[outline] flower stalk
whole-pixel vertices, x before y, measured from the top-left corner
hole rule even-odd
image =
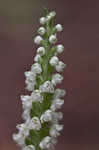
[[[66,94],[65,90],[57,88],[56,89],[57,84],[61,83],[63,79],[63,76],[59,73],[62,72],[66,65],[61,61],[59,60],[58,55],[64,51],[64,46],[60,44],[56,46],[57,38],[57,32],[61,32],[63,29],[62,25],[58,24],[54,26],[56,14],[54,11],[49,13],[47,9],[44,10],[45,14],[45,17],[41,17],[40,20],[40,24],[42,25],[37,31],[39,35],[35,37],[34,42],[36,44],[41,46],[39,47],[38,47],[36,56],[34,58],[34,63],[31,67],[31,70],[26,72],[25,73],[26,80],[25,81],[26,85],[26,89],[32,93],[29,95],[22,95],[21,98],[23,110],[22,118],[24,119],[24,123],[17,125],[17,129],[20,131],[16,134],[13,134],[13,138],[16,142],[22,149],[23,150],[52,150],[54,149],[57,142],[57,138],[60,134],[60,132],[63,128],[63,125],[59,124],[59,120],[61,120],[63,116],[63,115],[59,110],[62,106],[64,104],[64,100],[60,97],[62,97]],[[56,69],[57,73],[53,73],[55,72]]]

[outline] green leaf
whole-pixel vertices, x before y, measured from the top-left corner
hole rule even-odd
[[[33,116],[40,117],[42,113],[42,104],[39,102],[33,102],[32,104],[32,108],[30,112],[30,113],[31,118],[35,117]]]
[[[47,136],[49,135],[49,129],[51,128],[48,127],[48,123],[43,123],[45,124],[41,126],[43,126],[41,130],[40,131],[40,138],[42,139]]]
[[[32,143],[30,138],[26,138],[25,141],[26,146],[27,145],[31,145]]]

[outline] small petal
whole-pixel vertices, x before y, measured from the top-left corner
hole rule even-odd
[[[57,24],[55,27],[58,32],[60,32],[64,29],[63,28],[61,24]]]

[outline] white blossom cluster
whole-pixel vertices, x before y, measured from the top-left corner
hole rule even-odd
[[[34,61],[35,63],[31,66],[31,70],[26,72],[25,73],[26,80],[25,81],[26,85],[26,89],[32,93],[29,95],[22,95],[21,98],[23,110],[22,117],[24,119],[24,123],[17,125],[18,132],[17,134],[13,134],[13,138],[17,143],[17,144],[21,146],[22,150],[38,150],[38,147],[39,147],[40,150],[53,150],[57,142],[57,138],[60,134],[60,132],[63,128],[63,125],[59,124],[59,120],[63,119],[63,115],[59,110],[62,106],[64,104],[64,100],[61,98],[66,94],[65,90],[57,88],[56,89],[57,84],[61,83],[63,79],[63,76],[59,73],[62,72],[65,66],[65,64],[61,61],[59,59],[57,55],[63,52],[64,50],[64,46],[60,44],[55,46],[55,45],[57,41],[57,32],[62,32],[63,28],[61,24],[58,24],[54,27],[53,28],[55,32],[49,32],[47,29],[47,25],[55,18],[56,14],[54,11],[47,14],[46,17],[41,17],[40,19],[40,23],[42,26],[38,29],[38,33],[39,35],[35,37],[34,41],[37,45],[41,45],[41,46],[37,48],[37,53],[35,57],[34,56]],[[26,142],[26,138],[30,138],[30,132],[31,130],[37,132],[39,135],[42,128],[44,124],[48,125],[49,130],[48,135],[45,136],[41,139],[40,140],[37,147],[36,148],[37,143],[33,144],[32,140],[28,145]],[[49,96],[49,93],[52,97],[47,101],[50,101],[50,106],[39,115],[41,116],[37,115],[31,116],[30,113],[32,109],[34,104],[40,104],[41,107],[47,107],[42,105],[44,102],[44,97],[45,95]],[[50,75],[50,79],[48,78],[47,77],[46,72],[48,72],[48,70],[47,70],[49,67],[54,69],[55,67],[56,73]],[[51,50],[51,45],[56,47],[55,48],[55,52],[52,54]],[[42,44],[46,41],[48,42],[46,43],[50,46],[49,50],[45,45]],[[38,82],[37,77],[39,77],[40,82]],[[40,108],[35,108],[37,109],[38,113],[40,113],[38,110]],[[48,57],[51,52],[51,57]],[[45,79],[46,76],[46,80]]]

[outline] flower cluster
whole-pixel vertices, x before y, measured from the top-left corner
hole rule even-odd
[[[30,71],[25,72],[26,81],[25,79],[26,87],[26,89],[32,93],[29,95],[22,95],[21,98],[23,110],[22,117],[24,121],[24,123],[17,125],[18,132],[17,134],[13,134],[13,138],[16,143],[21,146],[22,150],[53,150],[57,142],[57,138],[60,134],[60,132],[63,128],[63,125],[59,124],[59,120],[61,120],[63,116],[63,115],[59,110],[62,106],[64,104],[64,100],[61,98],[67,93],[62,89],[56,88],[57,84],[61,83],[63,79],[63,76],[59,73],[63,71],[63,70],[66,65],[61,61],[59,60],[58,55],[64,51],[64,46],[60,44],[56,46],[57,38],[57,32],[59,32],[63,30],[63,28],[61,24],[57,24],[56,26],[53,26],[54,21],[56,14],[53,10],[53,12],[47,12],[46,16],[40,18],[40,23],[42,26],[38,29],[38,33],[39,35],[35,37],[34,42],[38,45],[42,45],[37,48],[37,53],[35,57],[34,58],[34,63],[31,67]],[[53,73],[55,68],[56,72],[57,73]]]

